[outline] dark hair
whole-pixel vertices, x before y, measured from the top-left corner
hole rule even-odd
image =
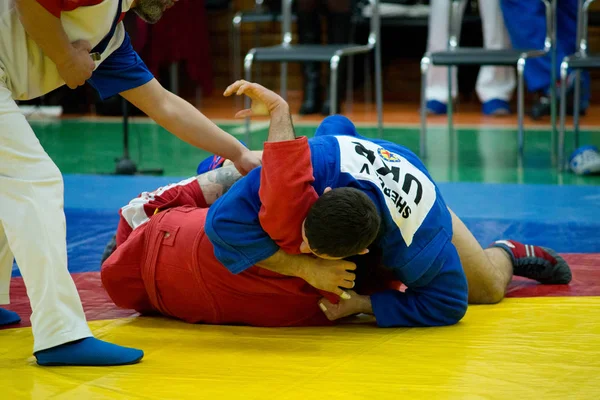
[[[310,209],[304,224],[305,233],[309,246],[315,253],[335,257],[346,257],[355,255],[372,244],[379,232],[381,218],[375,205],[365,193],[355,188],[344,187],[331,190],[321,196]]]

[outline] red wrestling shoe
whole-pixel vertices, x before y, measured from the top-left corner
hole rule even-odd
[[[535,280],[543,284],[568,284],[572,278],[572,274],[570,268],[564,259],[553,250],[548,248],[537,246],[523,244],[512,240],[500,240],[493,243],[490,247],[496,247],[504,249],[512,259],[514,275],[520,276]]]

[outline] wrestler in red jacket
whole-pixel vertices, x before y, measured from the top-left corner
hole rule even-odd
[[[214,256],[213,247],[204,232],[204,223],[209,205],[221,191],[226,191],[240,176],[232,166],[224,167],[151,192],[145,192],[121,209],[121,218],[118,229],[116,250],[102,265],[101,275],[103,284],[112,300],[120,307],[134,309],[143,314],[159,313],[193,323],[224,324],[245,324],[257,326],[289,326],[332,325],[317,304],[325,295],[331,302],[337,302],[337,296],[317,290],[300,278],[284,276],[255,266],[240,274],[231,274]],[[281,247],[287,251],[298,253],[297,231],[289,235],[279,229]],[[263,215],[275,215],[263,207]],[[306,168],[302,174],[311,174],[310,168]]]

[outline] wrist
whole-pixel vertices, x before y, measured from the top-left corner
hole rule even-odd
[[[270,113],[272,118],[278,118],[287,117],[290,115],[290,111],[289,106],[286,102],[282,102],[276,106]]]
[[[360,312],[366,314],[373,314],[373,312],[371,300],[370,296],[360,296]]]
[[[284,252],[284,251],[280,249],[270,257],[257,263],[258,266],[283,275],[297,277],[305,280],[306,272],[306,264],[304,261],[304,256],[300,255],[291,255]]]
[[[225,158],[230,160],[235,163],[236,162],[241,159],[242,156],[248,152],[250,152],[251,151],[247,148],[240,142],[236,139],[237,145],[232,149],[231,154],[229,157],[225,157]]]
[[[65,65],[69,63],[74,57],[75,49],[70,43],[62,48],[58,49],[54,49],[53,54],[48,54],[48,57],[53,61],[56,66],[60,68]]]
[[[305,256],[301,255],[292,255],[290,261],[293,261],[288,263],[289,271],[288,269],[288,274],[307,281],[307,265],[305,261]]]

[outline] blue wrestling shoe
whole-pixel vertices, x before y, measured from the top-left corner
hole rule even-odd
[[[212,155],[204,160],[198,165],[196,173],[199,175],[218,168],[222,167],[225,160],[222,156]]]
[[[492,99],[487,101],[482,104],[482,114],[489,116],[496,116],[509,115],[511,112],[509,104],[507,101],[498,99]]]
[[[199,175],[222,167],[225,161],[225,158],[216,155],[212,155],[200,162],[197,168],[196,174]],[[249,147],[241,140],[239,141],[247,148]]]
[[[18,314],[12,311],[4,309],[5,308],[0,308],[0,326],[7,325],[15,324],[20,322],[22,320],[21,319]]]
[[[596,146],[583,146],[573,152],[569,160],[569,166],[574,173],[581,175],[586,175],[600,173],[600,152]]]
[[[102,341],[93,337],[89,337],[34,353],[38,364],[44,366],[109,366],[126,365],[138,363],[144,356],[143,350],[125,347]]]

